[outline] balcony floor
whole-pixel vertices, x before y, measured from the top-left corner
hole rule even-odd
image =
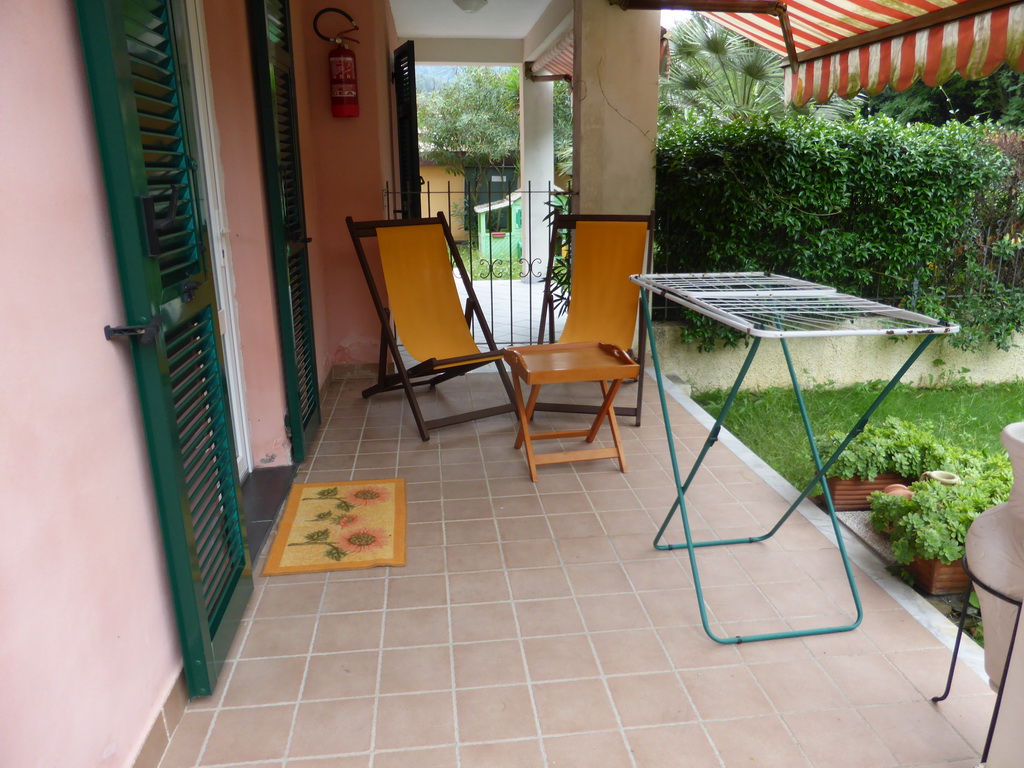
[[[931,704],[944,685],[951,627],[906,587],[891,580],[871,553],[849,538],[866,615],[860,628],[846,633],[736,645],[716,645],[702,631],[686,553],[655,551],[650,542],[675,494],[656,389],[648,379],[643,427],[622,424],[630,471],[623,475],[609,459],[540,468],[540,483],[530,483],[524,457],[512,448],[515,421],[508,415],[438,430],[422,443],[400,392],[361,399],[362,379],[331,384],[313,459],[299,471],[297,482],[403,477],[408,482],[408,563],[405,567],[284,577],[262,577],[257,562],[255,596],[215,695],[189,704],[160,768],[254,765],[296,768],[648,768],[652,766],[794,768],[972,767],[977,764],[995,697],[970,664],[961,661],[949,701]],[[765,543],[703,549],[698,558],[713,627],[723,635],[848,623],[853,606],[834,542],[819,530],[826,516],[808,504]],[[697,537],[757,534],[775,522],[796,494],[733,440],[726,438],[711,451],[687,499]],[[494,374],[473,374],[420,395],[428,410],[504,397]],[[681,397],[669,403],[683,466],[689,465],[708,431],[703,412]],[[539,415],[539,424],[561,424],[584,417]],[[586,398],[591,390],[577,387],[568,396]],[[669,530],[679,540],[678,519]]]

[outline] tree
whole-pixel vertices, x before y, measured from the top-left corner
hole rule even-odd
[[[795,109],[785,102],[782,57],[701,15],[693,13],[687,21],[675,25],[669,33],[669,72],[661,81],[659,111],[663,119],[695,116],[724,120],[764,115],[780,119],[793,111],[823,119],[852,119],[860,109],[861,98],[846,100],[835,98],[824,104]]]
[[[1024,129],[1024,75],[1004,65],[990,76],[977,80],[966,80],[957,73],[940,86],[928,86],[919,81],[903,92],[897,92],[888,86],[882,93],[868,99],[864,106],[864,114],[883,114],[901,123],[919,122],[937,125],[950,121],[965,122],[975,119],[989,120],[1009,129]]]
[[[783,82],[779,56],[700,15],[694,14],[685,22],[676,24],[668,34],[670,60],[668,75],[661,81],[659,110],[663,118],[685,115],[697,115],[729,119],[756,114],[783,115],[786,109],[783,99]]]
[[[503,164],[511,161],[517,164],[519,156],[519,82],[517,69],[508,67],[459,67],[448,81],[418,95],[418,120],[422,155],[424,159],[460,174],[467,168]],[[560,173],[571,171],[572,153],[572,122],[571,97],[567,82],[555,82],[554,87],[554,136],[556,164]]]
[[[454,78],[437,89],[418,95],[418,117],[421,151],[424,159],[458,173],[469,167],[483,167],[504,163],[511,158],[519,158],[519,93],[518,70],[506,67],[463,67],[457,69]]]

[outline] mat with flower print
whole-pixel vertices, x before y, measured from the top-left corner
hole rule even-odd
[[[263,574],[286,574],[319,571],[366,568],[382,565],[405,565],[406,530],[405,484],[401,478],[369,481],[299,484],[293,486],[264,570]]]

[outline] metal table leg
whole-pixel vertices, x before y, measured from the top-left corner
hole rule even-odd
[[[685,504],[685,494],[709,450],[717,441],[724,421],[759,348],[760,337],[752,337],[749,351],[718,417],[686,478],[682,481],[670,420],[647,294],[642,292],[642,304],[661,404],[677,496],[658,531],[654,541],[655,548],[662,550],[687,549],[704,632],[715,642],[730,644],[835,633],[849,631],[859,626],[863,618],[863,609],[834,505],[825,481],[827,472],[854,438],[861,433],[870,418],[935,337],[927,334],[827,460],[822,463],[786,340],[780,339],[816,470],[814,475],[802,492],[770,530],[760,535],[743,538],[694,541]],[[844,625],[731,637],[719,637],[710,629],[696,556],[697,548],[766,541],[777,532],[820,480],[823,489],[826,506],[856,609],[856,618],[852,623]],[[676,544],[661,543],[667,527],[677,510],[683,525],[686,543]]]

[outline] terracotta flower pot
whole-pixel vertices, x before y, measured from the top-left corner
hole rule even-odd
[[[963,594],[966,590],[968,583],[968,577],[962,566],[962,560],[958,559],[948,566],[936,559],[930,560],[923,560],[916,558],[906,568],[914,576],[917,585],[925,592],[932,595]]]
[[[905,483],[906,479],[896,474],[883,474],[869,480],[864,480],[858,477],[847,479],[828,478],[827,483],[836,510],[841,511],[866,510],[870,508],[868,497],[873,492],[882,491],[888,486],[899,483]]]

